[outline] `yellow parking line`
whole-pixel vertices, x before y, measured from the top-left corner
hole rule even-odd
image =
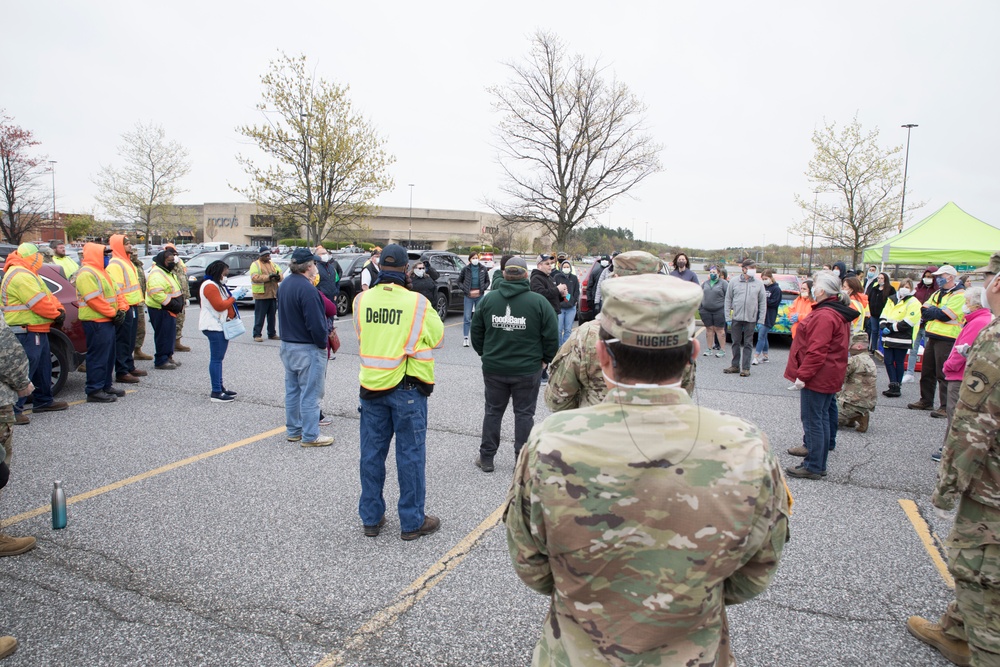
[[[86,399],[80,399],[82,400],[71,401],[66,404],[69,406],[74,406],[83,404],[87,402]],[[133,389],[131,390],[126,390],[126,394],[136,393],[138,390]],[[33,410],[29,409],[24,411],[25,413],[29,414],[33,414]]]
[[[955,583],[940,552],[935,546],[929,527],[921,515],[914,501],[899,498],[898,502],[909,519],[940,575],[949,588],[954,589]]]
[[[501,505],[480,524],[460,541],[454,547],[399,594],[391,604],[378,612],[345,640],[342,648],[329,654],[316,663],[315,667],[336,667],[344,664],[348,652],[360,649],[371,639],[378,636],[397,621],[401,615],[411,608],[445,578],[447,574],[456,568],[490,529],[499,524],[505,507]]]
[[[221,447],[186,458],[96,489],[72,496],[67,499],[67,505],[78,503],[159,475],[197,462],[279,434],[285,431],[286,427],[282,426]],[[41,515],[51,511],[50,506],[42,506],[7,519],[0,523],[0,528],[5,528],[15,524]]]

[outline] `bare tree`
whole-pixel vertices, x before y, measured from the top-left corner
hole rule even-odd
[[[273,163],[262,167],[246,156],[236,156],[250,179],[249,186],[233,188],[278,218],[294,221],[297,227],[304,227],[310,244],[318,244],[332,234],[336,237],[357,235],[364,230],[363,219],[378,212],[374,202],[381,193],[393,188],[393,181],[386,171],[395,159],[382,149],[386,141],[377,134],[373,125],[362,116],[353,112],[347,87],[308,77],[305,56],[292,58],[282,53],[261,80],[264,90],[258,108],[265,113],[266,124],[240,126],[237,131],[254,142]]]
[[[559,247],[567,241],[571,230],[586,219],[602,212],[618,197],[661,168],[658,155],[662,148],[644,130],[646,106],[623,84],[614,79],[606,80],[599,64],[585,62],[581,55],[567,56],[564,44],[553,34],[538,31],[532,39],[530,55],[524,63],[507,63],[513,75],[505,85],[488,88],[494,99],[493,108],[503,116],[496,131],[497,156],[506,178],[501,190],[507,200],[487,202],[502,218],[538,221],[550,231]]]
[[[815,150],[806,174],[819,198],[795,196],[795,200],[805,213],[803,220],[791,228],[792,234],[811,235],[815,223],[815,237],[851,254],[852,265],[856,265],[864,248],[874,245],[896,231],[901,207],[903,168],[902,145],[883,148],[878,141],[879,129],[864,133],[856,115],[852,122],[839,131],[833,122],[815,131],[812,138]],[[912,202],[907,211],[923,206],[923,202]],[[834,194],[836,198],[824,198],[823,193]]]
[[[118,167],[102,165],[94,182],[98,189],[97,200],[111,216],[121,218],[141,227],[145,234],[147,253],[151,236],[158,227],[168,227],[177,216],[174,205],[176,196],[186,191],[179,186],[179,181],[191,171],[187,151],[177,142],[167,140],[162,126],[139,122],[132,131],[122,134],[123,143],[118,146],[117,152],[122,164]]]
[[[47,199],[36,181],[42,172],[43,156],[32,155],[33,148],[41,143],[33,138],[32,132],[14,124],[12,118],[0,110],[0,177],[0,194],[3,198],[3,209],[0,213],[0,229],[5,240],[12,244],[20,244],[24,234],[41,224]]]

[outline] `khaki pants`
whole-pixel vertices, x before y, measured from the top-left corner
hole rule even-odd
[[[137,320],[135,349],[140,349],[144,343],[146,331],[146,308],[144,304],[140,304],[137,314]]]

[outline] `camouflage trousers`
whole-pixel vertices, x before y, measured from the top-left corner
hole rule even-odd
[[[140,349],[144,343],[146,331],[146,305],[140,304],[137,316],[136,336],[135,343],[135,349]]]
[[[690,364],[685,367],[681,380],[681,387],[686,391],[689,396],[693,395],[695,389],[696,377],[696,360],[692,360]]]
[[[186,314],[186,308],[176,315],[176,333],[175,337],[177,341],[181,341]]]
[[[995,543],[997,535],[992,536],[994,543],[976,544],[977,536],[983,535],[983,527],[1000,528],[1000,512],[963,497],[960,503],[953,530],[948,541],[948,568],[956,582],[955,601],[950,603],[940,622],[943,631],[949,638],[968,642],[972,655],[971,666],[976,667],[1000,667],[1000,544]]]
[[[850,421],[862,416],[869,415],[870,411],[864,408],[852,404],[846,403],[838,397],[837,401],[838,413],[838,426],[845,426]]]

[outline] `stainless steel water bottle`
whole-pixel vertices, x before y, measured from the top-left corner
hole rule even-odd
[[[51,497],[52,519],[52,525],[53,529],[62,529],[66,527],[67,521],[66,497],[61,485],[61,481],[55,481]]]

